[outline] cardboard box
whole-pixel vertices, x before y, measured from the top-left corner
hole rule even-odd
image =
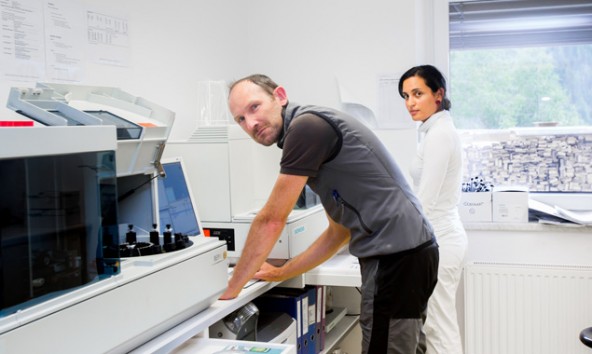
[[[461,199],[458,207],[461,220],[467,223],[488,222],[492,221],[492,192],[463,192],[461,195]]]
[[[500,186],[495,188],[494,186],[492,198],[492,221],[498,223],[528,223],[528,200],[529,196],[528,191],[528,187],[522,186]]]

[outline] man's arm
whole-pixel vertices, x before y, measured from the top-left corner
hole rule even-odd
[[[264,206],[257,214],[250,228],[244,248],[237,264],[234,269],[232,278],[230,279],[227,290],[220,298],[224,300],[235,298],[239,294],[243,287],[256,273],[267,258],[278,239],[285,225],[287,218],[295,205],[309,177],[303,176],[280,174],[276,182],[269,198]]]
[[[328,259],[341,249],[350,239],[350,230],[341,225],[336,223],[328,216],[329,222],[329,226],[313,244],[299,255],[291,259],[281,267],[275,267],[265,262],[259,271],[255,274],[255,278],[270,281],[282,281],[301,274],[319,265]]]

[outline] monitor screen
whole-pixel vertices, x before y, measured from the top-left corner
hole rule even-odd
[[[167,159],[162,161],[162,165],[166,174],[165,178],[158,177],[158,192],[160,223],[159,228],[161,233],[165,231],[167,224],[171,225],[174,233],[179,233],[189,236],[201,235],[196,209],[192,199],[191,190],[188,185],[181,158],[175,158],[171,160]]]

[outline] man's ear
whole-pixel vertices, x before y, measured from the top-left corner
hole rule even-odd
[[[279,86],[275,88],[273,92],[275,98],[279,100],[280,105],[284,106],[287,103],[288,99],[286,91],[282,86]]]

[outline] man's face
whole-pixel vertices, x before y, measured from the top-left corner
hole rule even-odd
[[[251,138],[262,145],[269,146],[277,142],[279,135],[282,132],[283,122],[281,115],[283,105],[287,102],[287,98],[282,94],[283,90],[281,87],[276,88],[272,97],[259,86],[249,81],[242,81],[234,86],[229,95],[229,109],[234,119]]]

